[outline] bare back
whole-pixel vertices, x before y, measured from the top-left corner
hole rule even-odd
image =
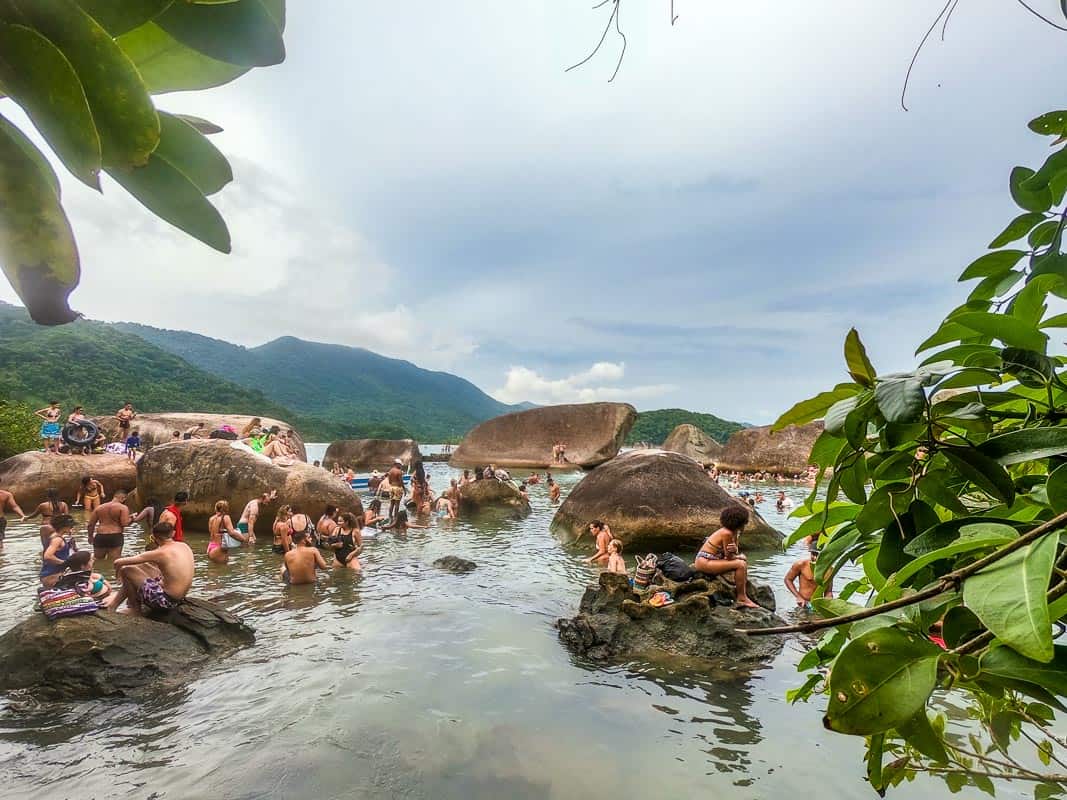
[[[95,529],[97,533],[110,534],[121,533],[130,525],[131,519],[130,509],[125,504],[114,500],[97,507],[93,512],[96,522]]]
[[[328,567],[317,548],[305,547],[299,547],[286,553],[284,557],[285,566],[289,575],[289,583],[293,585],[314,583],[316,579],[316,570]]]
[[[194,559],[192,550],[185,543],[171,540],[158,545],[154,550],[148,551],[146,561],[157,567],[163,578],[163,589],[168,596],[176,600],[184,598],[191,587],[194,575]]]

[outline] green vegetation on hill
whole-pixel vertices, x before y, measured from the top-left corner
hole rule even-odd
[[[656,445],[662,444],[673,429],[679,425],[688,423],[696,426],[720,443],[725,443],[732,433],[745,427],[743,424],[722,419],[711,414],[701,413],[678,409],[663,409],[639,413],[636,421],[626,441],[627,446],[642,442],[646,442]]]
[[[30,407],[17,403],[0,400],[0,460],[37,448],[40,442],[39,435],[40,426]]]

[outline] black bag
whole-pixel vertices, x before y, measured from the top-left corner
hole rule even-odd
[[[677,582],[686,582],[694,578],[697,574],[688,563],[673,553],[666,552],[659,555],[657,559],[657,565],[659,570],[668,578]]]
[[[228,431],[219,429],[215,429],[209,435],[209,439],[217,439],[234,441],[238,439],[238,434],[232,431]]]

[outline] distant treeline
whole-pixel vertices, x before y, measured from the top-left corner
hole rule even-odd
[[[677,426],[683,424],[691,424],[701,429],[712,438],[724,444],[731,434],[744,428],[743,424],[723,419],[711,414],[693,412],[681,409],[664,409],[639,413],[637,420],[626,441],[628,445],[644,442],[659,446]]]

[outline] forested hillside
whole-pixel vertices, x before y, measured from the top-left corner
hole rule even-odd
[[[743,424],[722,419],[714,415],[678,409],[665,409],[638,413],[637,420],[627,439],[628,446],[642,441],[655,445],[662,444],[671,431],[680,424],[693,424],[717,441],[724,444],[732,433],[745,427]]]

